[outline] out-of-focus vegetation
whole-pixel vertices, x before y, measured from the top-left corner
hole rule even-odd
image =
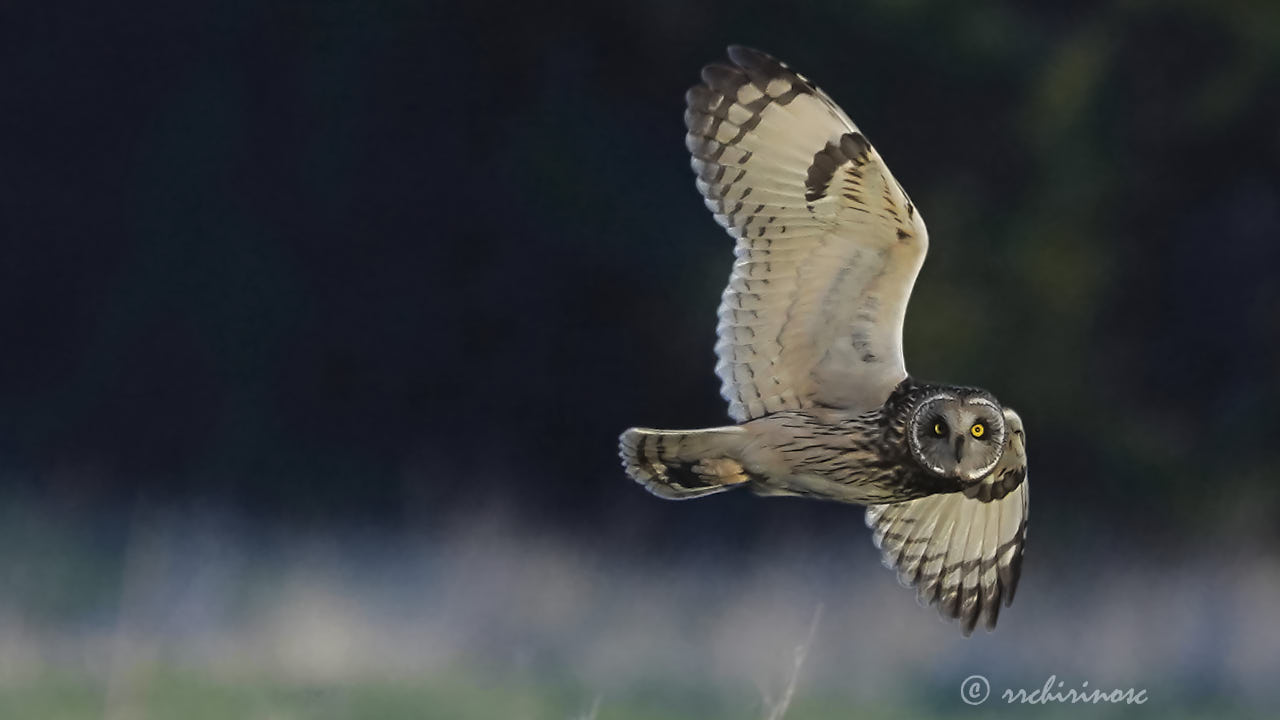
[[[730,709],[711,703],[693,710],[650,703],[641,698],[597,706],[571,697],[556,687],[505,684],[473,686],[474,675],[441,683],[374,682],[345,685],[247,682],[215,683],[202,676],[162,674],[149,680],[148,689],[139,695],[136,711],[147,717],[181,717],[196,720],[306,718],[321,720],[421,720],[425,718],[511,718],[587,720],[738,720],[761,715],[746,703]],[[973,717],[975,710],[949,698],[916,704],[912,701],[876,706],[860,705],[838,696],[796,700],[785,717],[789,720],[831,720],[899,718],[906,712],[920,720],[942,720]],[[103,716],[100,686],[65,679],[0,698],[0,711],[7,717],[37,717],[57,720]],[[1020,716],[1050,719],[1078,718],[1082,713],[1131,718],[1167,718],[1174,720],[1252,718],[1256,715],[1228,706],[1209,706],[1196,709],[1154,709],[1144,706],[1102,707],[1046,706],[990,708],[986,710]]]
[[[1039,545],[1028,580],[994,632],[967,638],[915,602],[880,565],[861,528],[849,525],[821,540],[794,538],[757,551],[748,562],[717,550],[641,556],[617,541],[584,544],[569,534],[537,533],[510,517],[478,516],[424,533],[265,530],[217,513],[143,509],[134,514],[123,544],[82,525],[57,527],[29,508],[0,526],[0,562],[8,574],[0,607],[0,717],[503,718],[596,718],[764,718],[790,684],[795,693],[785,718],[953,717],[972,710],[961,701],[960,683],[975,673],[988,677],[992,693],[985,709],[1005,707],[1003,689],[1039,689],[1052,674],[1070,687],[1145,689],[1146,705],[1093,710],[1128,717],[1256,717],[1277,703],[1273,672],[1280,666],[1280,630],[1269,620],[1280,597],[1276,558],[1256,555],[1225,566],[1210,552],[1167,562],[1127,551],[1077,564],[1070,549]],[[1062,717],[1079,707],[1031,704],[1008,710],[1020,716]],[[804,647],[804,664],[793,672],[798,647]]]

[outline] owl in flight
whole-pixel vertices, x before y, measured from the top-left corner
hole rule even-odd
[[[727,51],[733,64],[711,64],[686,96],[686,139],[698,188],[717,221],[736,239],[736,261],[718,311],[717,374],[735,426],[679,431],[631,428],[620,437],[620,453],[627,474],[654,494],[667,499],[690,499],[743,487],[761,496],[799,496],[867,505],[866,520],[885,564],[927,604],[936,604],[943,617],[956,618],[967,636],[981,617],[989,630],[995,627],[1001,604],[1010,605],[1019,580],[1028,512],[1025,436],[1020,417],[984,389],[920,382],[905,372],[901,334],[909,295],[926,253],[927,231],[921,215],[866,137],[830,98],[801,75],[764,53],[736,46]]]

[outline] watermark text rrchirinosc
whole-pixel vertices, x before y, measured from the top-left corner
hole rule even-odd
[[[1029,690],[1024,688],[1005,688],[999,697],[1007,704],[1145,704],[1148,699],[1147,690],[1142,688],[1107,688],[1091,687],[1089,681],[1082,681],[1078,687],[1066,687],[1066,681],[1058,680],[1057,675],[1050,675],[1043,686]],[[961,684],[961,698],[968,705],[981,705],[989,698],[991,690],[989,681],[983,675],[970,675]]]

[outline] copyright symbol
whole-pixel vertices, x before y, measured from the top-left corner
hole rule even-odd
[[[962,700],[969,705],[981,705],[988,698],[990,691],[990,686],[987,678],[981,675],[971,675],[963,681],[960,688]]]

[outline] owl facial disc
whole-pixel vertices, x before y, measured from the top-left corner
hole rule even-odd
[[[938,476],[957,480],[966,485],[978,482],[991,472],[1002,457],[1006,430],[1002,408],[989,394],[978,390],[968,390],[960,392],[939,392],[923,398],[912,415],[907,428],[910,449],[914,459],[927,471]]]

